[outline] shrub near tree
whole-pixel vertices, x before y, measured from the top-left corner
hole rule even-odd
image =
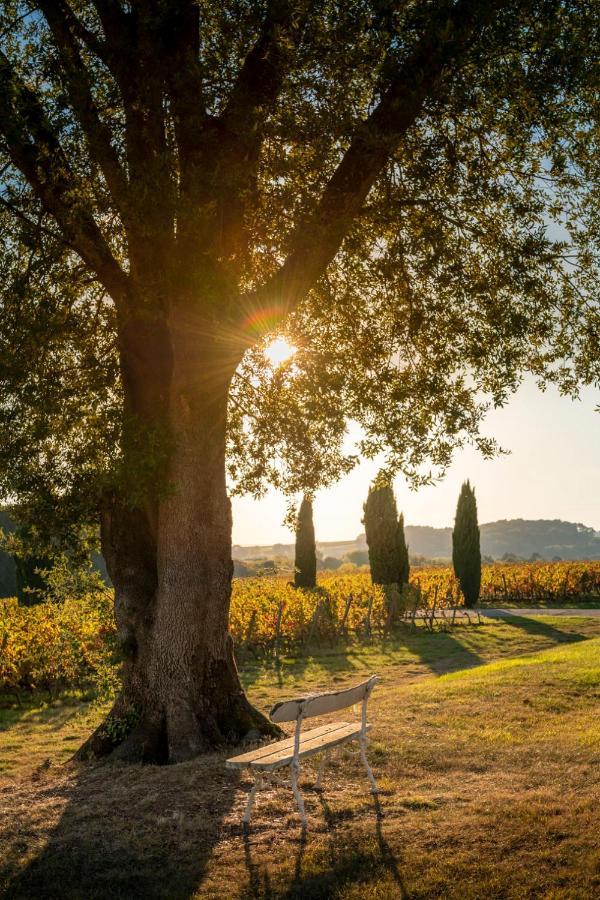
[[[369,552],[362,550],[355,550],[350,552],[345,555],[345,560],[350,563],[356,566],[363,566],[369,564]]]
[[[27,524],[20,524],[10,533],[6,536],[2,535],[2,547],[11,552],[15,567],[15,593],[19,601],[23,605],[29,606],[41,602],[48,587],[45,575],[52,567],[53,562],[52,557],[39,552],[36,546],[35,529]]]
[[[297,519],[295,550],[295,572],[294,581],[295,587],[312,588],[316,586],[316,577],[317,563],[312,501],[306,494],[301,503]]]
[[[342,560],[332,556],[328,556],[319,561],[319,568],[324,571],[334,571],[340,568],[342,564]]]
[[[464,597],[466,606],[473,607],[479,599],[481,580],[481,565],[480,534],[478,525],[475,492],[468,480],[462,485],[457,505],[454,528],[452,536],[452,556],[454,569],[456,576],[459,580]]]
[[[41,559],[31,556],[20,556],[15,558],[16,570],[16,595],[21,605],[30,606],[41,602],[47,587],[46,581],[41,573],[52,564],[46,559]]]

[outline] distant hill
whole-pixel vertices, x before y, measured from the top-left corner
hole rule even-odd
[[[485,525],[481,528],[483,552],[500,559],[505,553],[516,553],[521,556],[528,557],[536,553],[547,559],[559,556],[563,559],[600,559],[600,533],[580,523],[572,523],[559,520],[503,520]],[[520,551],[511,548],[520,547]]]
[[[600,559],[600,533],[580,523],[574,523],[557,520],[534,520],[512,519],[487,523],[480,525],[482,554],[499,560],[506,555],[513,555],[527,560],[536,554],[545,559],[551,560],[556,557],[567,560],[590,559]],[[433,558],[450,558],[452,528],[440,528],[406,525],[405,532],[411,555]],[[233,546],[234,559],[254,559],[278,557],[293,558],[294,545],[290,543],[251,547]],[[316,542],[320,555],[341,558],[356,550],[364,550],[366,546],[365,535],[361,534],[353,541]]]
[[[549,560],[558,557],[565,560],[600,559],[600,533],[580,523],[572,523],[559,520],[534,520],[512,519],[488,523],[480,525],[482,554],[497,560],[509,555],[528,560],[534,555]],[[405,532],[411,556],[447,559],[451,557],[451,528],[406,525]],[[243,561],[258,560],[277,560],[288,560],[293,567],[294,543],[246,547],[234,544],[232,555],[236,563],[236,576],[255,574],[256,564],[249,567],[243,565]],[[362,533],[355,540],[343,541],[317,542],[317,551],[322,558],[342,560],[350,554],[366,550],[366,538]],[[14,596],[16,588],[15,579],[16,569],[14,559],[0,550],[0,597]],[[14,530],[15,525],[6,511],[0,509],[0,526],[6,533]],[[94,554],[94,562],[108,582],[104,561],[100,555]]]
[[[563,559],[600,559],[600,533],[582,524],[566,522],[559,520],[532,520],[514,519],[482,524],[480,528],[482,554],[499,559],[508,554],[528,559],[535,554],[550,560],[557,556]],[[452,529],[423,526],[406,526],[405,531],[411,553],[431,557],[451,557]]]

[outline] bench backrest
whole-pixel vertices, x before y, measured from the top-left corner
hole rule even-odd
[[[329,714],[352,706],[368,697],[378,679],[378,675],[374,675],[365,681],[351,688],[324,693],[316,694],[277,703],[271,708],[270,719],[274,722],[285,722],[297,720],[301,714],[305,718]]]

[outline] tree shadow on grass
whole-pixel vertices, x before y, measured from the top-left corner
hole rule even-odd
[[[468,626],[455,626],[450,629],[430,631],[424,628],[413,629],[400,625],[390,635],[374,638],[370,642],[334,645],[318,651],[283,659],[271,664],[280,689],[289,677],[301,684],[303,674],[315,662],[326,677],[333,681],[344,681],[349,683],[367,674],[370,651],[395,666],[422,667],[437,675],[476,667],[490,661],[473,650],[463,638],[472,633]],[[525,634],[545,638],[553,645],[585,640],[590,636],[573,630],[567,623],[559,628],[539,618],[512,615],[502,619],[502,624],[519,629]],[[269,666],[267,662],[262,670],[259,665],[250,673],[244,671],[244,681],[247,686],[253,685]],[[502,644],[502,637],[496,638],[492,635],[488,640],[488,646],[495,643]],[[484,625],[472,627],[488,628]]]
[[[246,662],[240,666],[243,684],[246,689],[252,689],[267,672],[280,689],[290,680],[301,685],[303,677],[309,668],[316,664],[322,675],[322,680],[351,683],[372,673],[375,662],[370,660],[370,656],[385,657],[388,664],[410,666],[423,666],[435,674],[477,666],[486,661],[462,642],[459,635],[443,630],[429,631],[424,628],[414,630],[405,626],[398,628],[390,635],[348,644],[342,643],[307,649],[304,654],[300,653],[277,660],[268,659],[250,664]],[[299,691],[307,690],[304,685]]]
[[[540,636],[547,638],[556,644],[578,642],[588,639],[589,635],[582,634],[578,632],[561,629],[549,624],[540,617],[530,617],[512,614],[502,618],[502,624],[520,629],[528,634]]]
[[[272,657],[251,660],[246,657],[238,661],[243,685],[246,690],[251,690],[266,673],[270,676],[270,680],[281,689],[289,679],[301,682],[306,671],[316,662],[322,671],[334,680],[339,676],[350,677],[356,665],[356,658],[363,647],[359,644],[344,644],[341,640],[339,643],[318,645],[304,648],[300,647],[278,658]]]
[[[409,896],[397,857],[386,840],[382,823],[384,818],[379,799],[375,796],[375,840],[370,839],[368,833],[356,840],[339,839],[338,826],[348,818],[347,811],[335,812],[329,805],[321,792],[319,798],[327,829],[327,845],[310,854],[311,836],[304,831],[301,838],[290,842],[294,847],[293,871],[282,881],[281,874],[276,875],[276,883],[266,863],[256,861],[252,855],[251,836],[246,832],[244,836],[244,856],[249,879],[241,900],[327,900],[338,893],[344,886],[364,884],[366,889],[376,880],[394,881],[399,899],[408,900]],[[309,871],[304,871],[304,863],[308,850],[310,857]]]
[[[220,838],[222,821],[232,806],[238,779],[225,771],[221,757],[210,757],[177,766],[122,766],[106,763],[73,771],[58,777],[50,772],[15,788],[12,821],[8,827],[6,847],[0,860],[0,895],[16,900],[104,900],[108,898],[188,900],[198,888],[214,846]],[[58,820],[54,821],[56,805],[66,802]]]
[[[388,641],[388,650],[390,654],[401,647],[406,649],[415,655],[417,662],[426,667],[435,675],[457,670],[471,668],[483,664],[485,660],[461,641],[459,636],[446,630],[426,631],[421,629],[417,631],[405,629],[395,631],[393,635]]]
[[[33,722],[38,722],[55,730],[62,728],[66,723],[77,718],[88,704],[83,700],[75,698],[68,694],[50,702],[47,695],[34,694],[20,697],[20,706],[17,701],[15,695],[0,695],[0,731],[7,731],[24,720],[28,719]]]

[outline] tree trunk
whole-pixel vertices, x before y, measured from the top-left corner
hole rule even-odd
[[[115,589],[115,612],[124,661],[123,690],[107,720],[80,751],[79,755],[111,753],[122,759],[161,762],[180,762],[225,742],[235,743],[250,733],[278,735],[280,731],[248,703],[239,680],[228,623],[233,567],[231,555],[231,504],[226,490],[225,459],[228,390],[237,360],[206,337],[205,331],[181,319],[169,322],[173,359],[168,398],[168,418],[174,446],[167,462],[166,483],[158,493],[154,509],[132,509],[114,502],[104,515],[103,550]]]

